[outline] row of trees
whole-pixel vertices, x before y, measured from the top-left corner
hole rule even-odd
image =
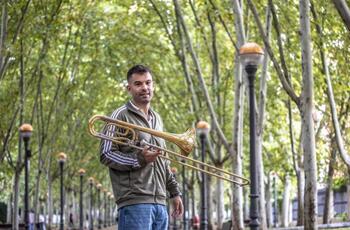
[[[0,66],[0,104],[1,110],[0,137],[2,141],[0,152],[0,188],[4,193],[0,194],[1,200],[8,200],[13,191],[14,197],[14,211],[18,208],[18,195],[22,186],[20,178],[23,166],[22,142],[18,138],[17,126],[25,122],[31,123],[34,128],[31,179],[33,203],[36,210],[40,194],[55,194],[59,191],[55,184],[58,174],[58,168],[54,156],[59,150],[68,153],[70,157],[66,173],[70,179],[74,176],[78,168],[83,166],[89,172],[93,170],[97,179],[108,187],[107,171],[98,161],[98,142],[87,134],[87,121],[94,113],[108,114],[128,99],[124,89],[125,73],[130,66],[136,63],[143,63],[150,66],[155,74],[156,89],[155,108],[162,116],[167,130],[179,133],[199,120],[209,120],[212,126],[208,155],[211,163],[217,167],[225,168],[239,175],[248,175],[248,141],[246,137],[248,125],[246,99],[246,80],[238,59],[238,50],[246,41],[253,41],[265,46],[265,56],[263,66],[258,74],[257,101],[257,144],[261,227],[267,229],[265,189],[267,175],[274,171],[284,180],[288,174],[297,193],[299,203],[298,223],[308,229],[316,229],[316,185],[325,185],[330,192],[333,185],[347,184],[349,162],[348,149],[350,121],[349,110],[350,87],[346,77],[348,73],[349,33],[340,17],[346,19],[338,6],[326,1],[247,1],[190,0],[186,1],[125,0],[116,2],[72,1],[55,0],[48,2],[24,0],[17,1],[1,0]],[[243,189],[233,186],[231,204],[234,229],[243,229]],[[217,224],[222,227],[224,204],[224,184],[219,180],[216,185]],[[71,187],[75,182],[67,179],[66,186]]]

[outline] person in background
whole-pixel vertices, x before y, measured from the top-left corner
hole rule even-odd
[[[34,210],[31,209],[29,213],[29,230],[34,230]]]

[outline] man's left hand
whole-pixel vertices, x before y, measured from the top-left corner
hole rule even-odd
[[[172,217],[176,218],[182,216],[183,214],[183,208],[184,210],[182,200],[180,196],[177,196],[173,198],[173,208]]]

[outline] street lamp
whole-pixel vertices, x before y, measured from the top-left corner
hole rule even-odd
[[[111,226],[111,192],[107,192],[107,214],[106,212],[107,220],[107,226]]]
[[[89,230],[93,230],[93,221],[92,214],[93,198],[93,189],[94,179],[93,177],[89,177],[88,182],[89,180],[90,190],[90,196],[89,213]]]
[[[31,151],[29,148],[29,144],[30,138],[32,134],[33,129],[31,125],[29,124],[22,124],[20,128],[20,135],[24,142],[25,146],[25,182],[24,201],[24,211],[25,229],[29,229],[29,180],[29,160],[31,156]]]
[[[261,62],[264,53],[261,47],[255,43],[246,43],[241,47],[239,51],[241,64],[245,67],[249,83],[249,108],[250,130],[250,170],[251,192],[250,196],[251,200],[250,205],[250,229],[258,229],[259,225],[259,221],[258,219],[259,215],[258,210],[258,201],[259,197],[258,192],[258,178],[257,171],[256,152],[255,141],[256,137],[255,114],[255,104],[254,85],[255,75],[258,66]]]
[[[60,230],[64,230],[64,222],[63,218],[64,206],[64,202],[63,179],[63,170],[64,164],[67,158],[66,154],[62,152],[61,151],[58,155],[58,159],[60,168]]]
[[[83,228],[84,215],[83,214],[83,178],[86,172],[85,170],[81,168],[78,172],[80,176],[80,202],[79,206],[80,206],[79,212],[80,220],[79,225],[79,229],[82,230]]]
[[[201,184],[201,216],[200,229],[203,230],[207,230],[208,228],[208,214],[207,205],[208,207],[207,198],[207,177],[205,173],[201,172],[202,183]],[[201,160],[204,164],[205,160],[205,153],[206,139],[210,129],[210,127],[208,123],[204,121],[199,121],[196,126],[197,132],[200,138],[201,144]],[[204,169],[204,165],[201,165],[201,169],[205,170]]]
[[[107,215],[107,204],[106,200],[107,190],[105,189],[103,189],[104,199],[103,197],[104,201],[104,211],[103,220],[104,224],[103,225],[105,229],[107,226],[107,217],[106,219]]]
[[[101,206],[100,197],[100,193],[102,186],[101,182],[100,184],[99,182],[96,186],[97,190],[97,210],[98,214],[97,218],[98,222],[98,229],[101,229]]]

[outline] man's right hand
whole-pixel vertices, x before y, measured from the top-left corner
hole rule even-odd
[[[149,146],[145,146],[142,151],[142,155],[143,155],[146,162],[148,163],[156,161],[157,157],[161,154],[161,151],[159,149],[155,150],[151,149]]]

